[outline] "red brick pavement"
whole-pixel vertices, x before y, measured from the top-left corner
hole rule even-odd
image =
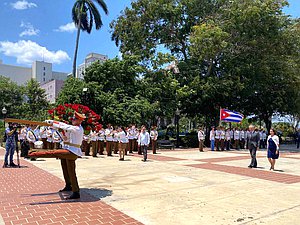
[[[212,170],[222,172],[239,175],[266,180],[282,183],[291,184],[300,182],[300,176],[288,174],[272,172],[273,171],[268,171],[256,169],[252,169],[239,167],[223,165],[210,163],[206,163],[202,164],[198,164],[186,165],[186,166],[203,169]]]
[[[21,159],[21,164],[22,168],[0,168],[0,213],[4,220],[5,224],[18,225],[16,224],[29,225],[56,224],[78,224],[76,225],[86,224],[97,225],[95,224],[110,225],[141,225],[141,223],[112,207],[100,200],[90,195],[85,191],[81,189],[81,200],[66,201],[63,194],[56,191],[64,186],[64,182],[60,179],[49,173],[32,165],[32,164]],[[4,160],[0,160],[1,166]]]

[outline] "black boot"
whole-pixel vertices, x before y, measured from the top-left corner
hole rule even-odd
[[[73,192],[70,196],[66,198],[66,200],[77,199],[81,198],[80,197],[80,193],[78,192]]]
[[[59,190],[59,192],[72,191],[72,187],[68,185],[66,185],[63,189]]]

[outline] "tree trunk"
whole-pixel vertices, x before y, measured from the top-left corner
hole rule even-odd
[[[269,133],[269,132],[271,128],[272,124],[272,119],[271,121],[272,116],[270,115],[265,115],[263,118],[263,122],[264,120],[266,127],[268,135]]]
[[[74,78],[76,78],[76,67],[77,55],[79,42],[80,32],[80,24],[78,24],[78,27],[76,41],[75,50],[73,62],[73,71],[72,73]]]

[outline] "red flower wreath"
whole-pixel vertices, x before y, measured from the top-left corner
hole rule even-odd
[[[55,108],[48,110],[48,112],[50,115],[52,119],[61,121],[62,122],[69,124],[71,124],[73,119],[74,111],[85,115],[86,119],[82,122],[82,126],[85,131],[95,130],[99,130],[103,127],[102,126],[99,122],[100,118],[100,116],[88,107],[80,104],[67,104],[67,103],[63,105],[59,105]]]

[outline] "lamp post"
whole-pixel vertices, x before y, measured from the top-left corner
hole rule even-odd
[[[5,127],[5,119],[7,112],[7,110],[4,106],[2,109],[3,118],[4,120],[3,119],[4,123],[4,129]]]
[[[176,148],[179,148],[179,119],[180,111],[181,110],[177,109],[175,114],[176,128]]]

